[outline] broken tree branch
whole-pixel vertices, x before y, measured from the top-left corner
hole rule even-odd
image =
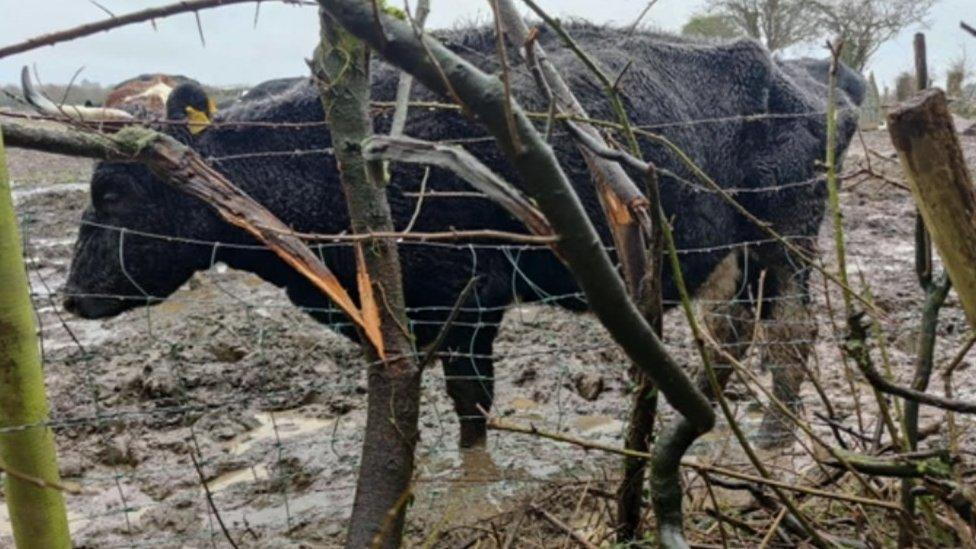
[[[627,287],[633,296],[638,295],[640,283],[648,269],[648,260],[643,235],[653,232],[648,201],[636,184],[619,165],[594,154],[577,141],[576,145],[586,162],[598,191],[598,195],[610,227]],[[577,118],[588,119],[588,114],[553,64],[549,60],[545,51],[534,39],[511,0],[498,0],[498,15],[506,34],[511,42],[524,45],[524,54],[542,95],[560,114],[565,113]],[[579,130],[601,143],[606,143],[596,126],[588,123],[581,123]]]
[[[602,158],[581,142],[579,136],[574,136],[576,146],[588,166],[618,254],[625,283],[633,299],[640,304],[642,314],[660,336],[662,332],[661,319],[661,282],[662,238],[657,216],[658,201],[657,176],[650,170],[642,170],[647,176],[648,197],[644,196],[623,168],[611,159]],[[489,0],[511,42],[523,45],[525,57],[541,95],[548,101],[553,116],[565,109],[571,116],[587,119],[589,115],[536,39],[536,31],[530,32],[511,0]],[[624,459],[624,479],[618,490],[618,540],[626,544],[637,539],[643,507],[643,489],[646,463],[640,460]],[[627,446],[640,450],[647,450],[653,433],[657,396],[653,383],[634,367],[631,374],[636,383]],[[619,78],[604,90],[613,105],[621,126],[629,130],[629,121],[619,97]],[[575,128],[579,134],[605,147],[607,142],[596,125],[583,122]],[[627,131],[628,142],[632,144],[634,154],[641,154],[631,131]],[[651,1],[644,13],[653,6]],[[587,55],[576,49],[583,58]]]
[[[262,243],[329,297],[357,325],[365,330],[362,313],[335,276],[299,238],[290,234],[291,229],[265,208],[246,195],[224,176],[205,162],[196,152],[169,136],[141,127],[128,127],[111,136],[100,134],[30,128],[15,124],[3,124],[3,131],[9,146],[65,154],[70,154],[103,160],[141,162],[163,181],[180,191],[206,202],[227,222],[244,230]],[[383,344],[372,334],[367,333],[368,340],[379,350]]]
[[[522,192],[493,172],[461,146],[430,142],[411,138],[374,135],[366,140],[363,145],[363,156],[368,160],[388,160],[398,162],[431,165],[452,171],[502,207],[538,236],[553,236],[554,231],[545,217]]]

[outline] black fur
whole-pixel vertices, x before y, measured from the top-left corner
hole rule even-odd
[[[825,109],[827,90],[814,62],[777,62],[755,42],[743,40],[721,45],[700,43],[639,32],[626,39],[615,29],[575,23],[569,31],[614,76],[633,60],[621,86],[633,125],[657,127],[724,187],[759,189],[820,178],[818,165],[825,152]],[[156,181],[142,165],[102,162],[92,178],[92,205],[85,213],[67,287],[69,309],[87,317],[103,317],[168,296],[196,271],[210,267],[212,247],[147,238],[138,231],[211,241],[252,245],[253,239],[220,221],[207,206]],[[481,277],[473,296],[444,347],[474,355],[445,364],[449,376],[459,376],[448,387],[461,417],[478,415],[475,405],[491,406],[492,345],[503,308],[516,300],[535,301],[547,296],[566,296],[578,291],[571,275],[547,250],[516,252],[409,244],[400,247],[408,307],[426,309],[412,313],[419,345],[428,344],[474,270]],[[219,114],[217,124],[193,139],[185,131],[178,134],[249,194],[297,230],[336,234],[350,227],[333,157],[327,154],[220,159],[249,152],[323,149],[332,146],[326,127],[284,128],[222,126],[218,124],[246,121],[303,122],[324,120],[318,92],[305,78],[297,80],[287,89],[238,103]],[[674,218],[678,248],[716,248],[712,251],[682,254],[682,267],[691,289],[698,288],[735,244],[768,238],[713,193],[700,190],[693,173],[662,147],[642,141],[643,155],[687,181],[664,176],[660,184],[664,206]],[[810,250],[824,214],[825,186],[820,179],[813,184],[736,195],[749,210]],[[490,167],[518,185],[518,178],[491,140],[470,141],[485,134],[478,124],[455,112],[412,109],[406,134],[427,140],[468,140],[464,146]],[[502,210],[484,199],[428,199],[414,228],[418,231],[485,229],[525,231]],[[304,308],[327,308],[329,304],[318,291],[269,252],[220,247],[216,258],[286,288],[291,301]],[[550,32],[543,31],[539,39],[593,118],[614,119],[598,83]],[[558,127],[552,144],[598,229],[606,237],[606,225],[583,160]],[[486,27],[438,33],[448,46],[484,70],[497,71],[494,33]],[[417,204],[403,192],[419,190],[421,167],[394,165],[389,200],[397,228],[402,230]],[[844,152],[856,124],[851,107],[863,94],[860,78],[845,69],[838,150]],[[348,246],[327,246],[321,251],[325,261],[350,291],[356,288],[354,259]],[[547,110],[523,66],[512,75],[516,98],[527,110]],[[390,101],[396,92],[396,71],[374,62],[373,99]],[[471,190],[450,173],[434,169],[428,187],[434,191]],[[483,434],[483,424],[463,422],[463,444],[475,443]],[[789,261],[782,251],[767,246],[759,261]],[[391,112],[376,116],[376,131],[387,132]],[[580,298],[570,297],[558,301],[573,310],[586,308]],[[756,120],[735,117],[773,113],[800,115]],[[665,299],[677,297],[670,275],[665,277]],[[324,323],[337,320],[329,312],[311,312]],[[99,299],[97,295],[134,296],[131,300]],[[414,99],[439,99],[419,88]],[[98,225],[126,227],[125,234]],[[697,125],[681,122],[717,119]]]

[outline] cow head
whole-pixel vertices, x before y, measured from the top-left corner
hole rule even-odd
[[[130,123],[140,121],[148,122],[164,118],[169,122],[179,122],[185,120],[191,133],[196,134],[203,130],[216,112],[216,106],[197,81],[184,77],[158,74],[141,76],[124,82],[114,87],[107,97],[104,106],[56,104],[41,93],[34,87],[28,68],[23,67],[21,77],[25,100],[42,114],[57,117],[66,117],[77,121],[113,123]]]
[[[189,128],[192,133],[198,133],[206,127],[204,123],[210,119],[216,110],[214,103],[207,97],[199,83],[186,77],[161,74],[150,74],[140,76],[121,83],[114,87],[105,100],[105,107],[122,109],[135,114],[140,118],[165,118],[169,120],[181,120],[185,118],[191,122]],[[186,95],[169,104],[169,97],[175,92]],[[171,106],[176,112],[171,111]]]
[[[132,162],[107,161],[96,164],[90,186],[90,203],[84,211],[65,290],[65,309],[88,319],[113,316],[131,308],[158,302],[175,292],[194,272],[211,265],[213,248],[196,242],[206,234],[212,239],[223,227],[216,215],[202,202],[175,190],[152,174],[144,165]],[[187,82],[169,92],[165,107],[167,122],[159,130],[195,147],[213,112],[212,103],[199,85]],[[36,93],[25,75],[25,97],[43,112],[87,120],[106,120],[131,122],[136,120],[131,112],[122,109],[57,106]]]

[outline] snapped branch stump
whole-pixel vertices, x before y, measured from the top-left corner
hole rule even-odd
[[[924,92],[893,110],[888,116],[890,133],[921,215],[961,301],[970,325],[976,328],[976,198],[971,179],[948,106],[945,93],[937,88]]]
[[[49,410],[45,388],[35,320],[22,252],[21,241],[7,172],[2,133],[0,133],[0,429],[13,428],[0,432],[0,465],[9,473],[5,476],[4,491],[16,544],[20,548],[58,549],[71,548],[64,495],[53,486],[60,484],[54,436],[47,424]],[[47,487],[27,480],[26,476],[42,480]]]

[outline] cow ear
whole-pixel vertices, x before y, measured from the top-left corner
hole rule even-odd
[[[194,136],[199,135],[209,127],[217,110],[214,102],[200,86],[194,83],[187,83],[179,86],[172,91],[167,99],[166,110],[168,119],[178,121],[186,121],[189,132]]]

